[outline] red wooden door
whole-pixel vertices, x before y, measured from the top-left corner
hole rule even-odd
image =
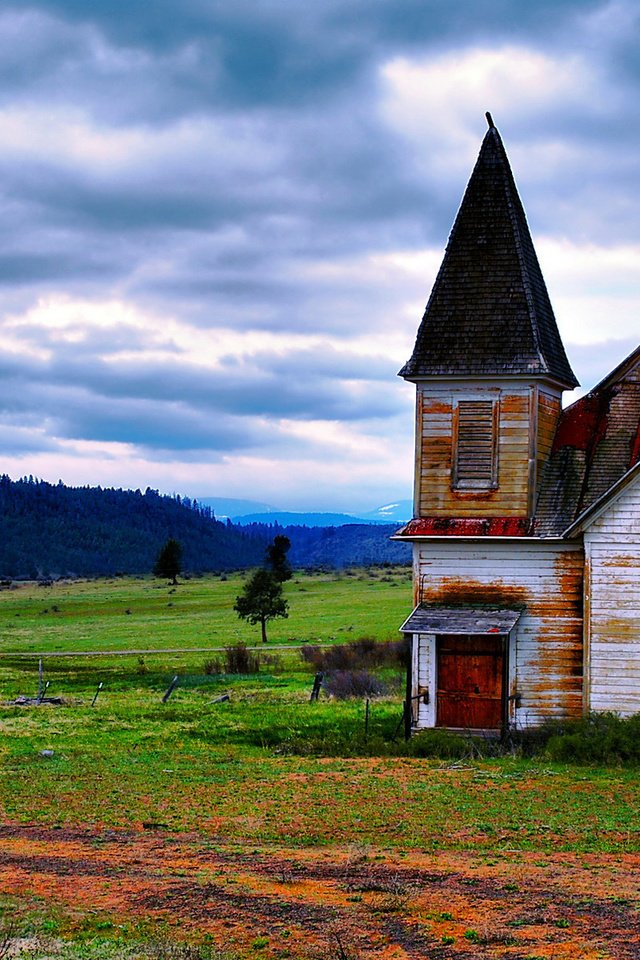
[[[502,726],[504,713],[504,641],[502,636],[480,635],[476,636],[444,635],[437,638],[437,704],[436,725],[447,727],[496,729]]]

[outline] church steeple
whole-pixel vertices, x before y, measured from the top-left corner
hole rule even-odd
[[[576,386],[577,381],[567,359],[504,146],[491,117],[487,114],[489,126],[452,230],[444,258],[419,329],[412,357],[400,372],[400,376],[411,381],[434,376],[492,377],[519,376],[550,378],[566,389]]]

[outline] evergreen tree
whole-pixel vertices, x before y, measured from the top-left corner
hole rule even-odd
[[[258,568],[244,586],[242,594],[237,596],[234,608],[240,618],[253,625],[260,623],[261,629],[262,642],[267,643],[266,623],[272,619],[281,617],[288,618],[288,604],[282,594],[282,582],[275,576],[273,572],[265,568]]]
[[[282,583],[291,579],[293,571],[291,566],[287,558],[287,554],[291,547],[291,541],[286,535],[276,535],[273,541],[268,547],[266,551],[266,567],[278,582]]]
[[[153,574],[157,577],[169,579],[174,585],[177,584],[177,577],[181,572],[182,567],[181,563],[183,550],[181,545],[175,538],[169,538],[159,552],[153,567]]]

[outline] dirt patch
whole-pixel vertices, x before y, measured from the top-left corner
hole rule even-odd
[[[333,958],[344,954],[374,960],[475,957],[550,958],[559,960],[636,960],[640,955],[640,893],[637,880],[640,856],[504,853],[498,856],[440,851],[392,857],[383,850],[336,846],[324,848],[255,847],[214,837],[171,834],[164,831],[58,830],[6,824],[0,828],[0,893],[31,902],[46,901],[77,922],[96,910],[107,912],[117,923],[132,919],[176,927],[181,936],[196,938],[207,934],[222,948],[255,954],[257,942],[264,957]]]

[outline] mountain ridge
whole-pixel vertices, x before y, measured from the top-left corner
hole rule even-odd
[[[249,523],[278,523],[282,525],[332,526],[348,524],[377,523],[395,523],[402,524],[411,519],[413,512],[413,502],[407,499],[390,502],[374,509],[355,514],[342,511],[322,511],[316,510],[294,511],[283,510],[272,505],[250,500],[218,497],[202,497],[197,499],[197,504],[209,506],[215,513],[217,519],[229,519],[235,524],[245,525]]]
[[[217,521],[210,507],[185,497],[164,495],[148,487],[145,492],[101,487],[68,487],[61,482],[55,485],[29,477],[14,482],[7,475],[0,477],[0,578],[33,580],[53,577],[133,575],[150,573],[157,554],[170,536],[183,544],[183,569],[193,572],[219,572],[258,566],[263,562],[266,547],[276,531],[285,533],[292,540],[291,562],[300,567],[339,567],[365,563],[408,562],[410,554],[407,545],[388,540],[398,524],[357,523],[311,527],[303,524],[251,523],[243,525]]]

